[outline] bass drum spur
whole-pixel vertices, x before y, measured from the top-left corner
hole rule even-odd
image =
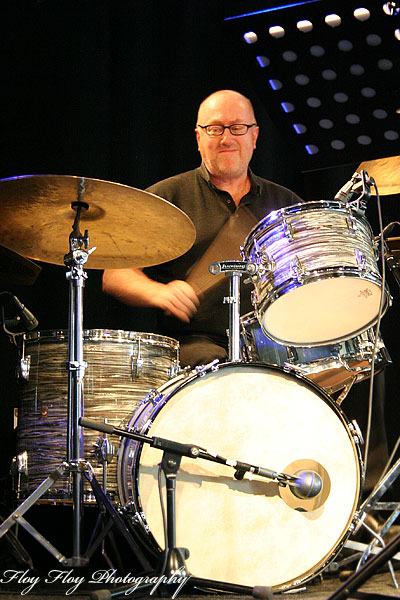
[[[299,499],[287,488],[257,476],[235,480],[233,469],[225,465],[183,457],[176,484],[176,510],[177,546],[187,548],[190,553],[187,563],[189,572],[196,577],[248,586],[265,585],[282,590],[296,586],[317,574],[332,560],[350,534],[360,496],[362,472],[359,444],[355,431],[342,412],[319,387],[295,374],[285,372],[279,367],[258,364],[226,363],[213,368],[209,366],[179,376],[150,394],[133,414],[128,427],[134,432],[196,445],[226,457],[292,475],[303,470],[317,472],[322,479],[322,489],[315,498]],[[159,449],[124,438],[119,451],[117,479],[121,504],[131,513],[144,544],[159,551],[165,546],[157,479],[158,465],[163,457]]]

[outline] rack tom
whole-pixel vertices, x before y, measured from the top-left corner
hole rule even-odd
[[[271,213],[257,224],[246,238],[242,252],[245,258],[256,263],[259,267],[258,278],[254,283],[255,287],[253,301],[258,319],[267,336],[280,344],[300,347],[325,345],[353,338],[376,323],[383,293],[383,313],[391,300],[387,289],[382,290],[382,280],[377,264],[377,258],[372,231],[366,218],[355,213],[345,204],[335,201],[315,201],[295,205]]]

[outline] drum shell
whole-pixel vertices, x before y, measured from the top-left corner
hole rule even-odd
[[[375,339],[375,332],[372,328],[351,339],[331,345],[306,348],[286,346],[277,343],[267,337],[263,331],[254,312],[240,318],[241,336],[241,351],[244,361],[279,365],[295,369],[299,373],[305,376],[321,387],[330,395],[343,390],[345,387],[369,378],[371,371],[371,363]],[[392,362],[389,354],[379,333],[375,360],[375,374]]]
[[[246,238],[242,252],[245,258],[256,263],[259,269],[258,277],[254,279],[253,303],[262,327],[267,336],[280,344],[300,347],[326,345],[355,337],[375,324],[378,317],[381,292],[384,296],[383,313],[392,301],[387,288],[382,291],[382,280],[377,263],[377,254],[371,228],[366,218],[354,213],[349,206],[337,201],[325,201],[321,200],[294,205],[271,213],[257,224]]]
[[[84,331],[83,353],[87,366],[83,380],[83,410],[85,418],[101,422],[106,419],[109,424],[119,427],[124,427],[135,408],[149,391],[175,376],[179,369],[179,343],[174,339],[148,333],[98,329]],[[23,494],[31,493],[66,457],[67,438],[68,358],[68,331],[55,331],[32,332],[25,335],[20,365],[19,384],[18,424],[16,432],[17,453],[28,452],[28,474],[22,484]],[[92,466],[99,483],[103,483],[103,470],[95,456],[95,447],[102,435],[98,432],[83,428],[84,457]],[[107,489],[112,500],[116,499],[117,492],[116,471],[116,456],[120,440],[114,436],[110,440],[115,448],[115,456],[107,466]],[[71,499],[71,487],[69,479],[62,479],[44,496],[46,500],[66,501]],[[85,479],[84,488],[85,501],[93,501],[90,486]]]
[[[226,457],[286,472],[293,465],[325,464],[331,480],[327,500],[314,509],[307,505],[312,499],[283,502],[277,484],[264,480],[235,482],[232,469],[206,461],[183,458],[177,477],[177,546],[189,548],[188,568],[194,576],[244,585],[267,585],[280,590],[296,587],[321,571],[341,548],[351,529],[360,497],[363,471],[358,441],[343,413],[318,386],[278,367],[255,364],[227,363],[218,368],[179,376],[150,396],[132,417],[129,427],[136,432],[196,445]],[[160,510],[158,505],[157,466],[162,456],[160,451],[127,439],[121,445],[118,463],[118,482],[121,504],[133,512],[146,543],[159,548],[163,546],[163,530]],[[332,522],[339,529],[332,536],[325,531]],[[243,544],[250,549],[243,557]],[[317,550],[312,539],[323,546]],[[325,416],[332,422],[326,427]],[[290,557],[285,557],[285,543]],[[306,458],[315,454],[315,461]]]

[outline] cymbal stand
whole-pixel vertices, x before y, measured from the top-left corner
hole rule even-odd
[[[228,330],[229,346],[229,362],[239,362],[242,360],[240,356],[240,279],[243,273],[253,276],[257,273],[257,264],[248,261],[230,260],[212,263],[209,267],[210,274],[217,275],[223,273],[230,278],[230,295],[224,298],[223,302],[229,305],[229,326]]]
[[[20,524],[29,532],[54,556],[65,565],[77,567],[86,565],[89,561],[81,555],[81,536],[83,487],[82,472],[89,466],[83,460],[83,437],[78,420],[82,416],[83,406],[83,379],[87,365],[83,359],[83,291],[86,275],[83,269],[89,255],[95,248],[88,250],[89,240],[88,231],[82,236],[79,229],[79,222],[82,209],[88,210],[88,204],[82,201],[84,190],[84,179],[80,183],[77,201],[71,204],[72,208],[76,210],[72,231],[69,236],[69,251],[64,258],[64,264],[71,269],[65,274],[69,284],[69,316],[68,361],[67,437],[66,462],[62,463],[4,522],[0,528],[0,537],[16,522]],[[66,473],[72,473],[72,559],[67,559],[21,516],[53,485],[55,481]]]
[[[82,237],[79,228],[80,215],[83,209],[88,211],[89,205],[81,200],[85,189],[84,178],[80,182],[77,202],[72,202],[71,207],[77,211],[69,238],[70,252],[64,256],[64,264],[71,269],[65,274],[69,284],[69,306],[68,371],[67,434],[66,461],[57,467],[0,526],[0,538],[14,525],[19,524],[63,565],[74,567],[86,566],[95,550],[107,534],[112,525],[115,524],[137,557],[143,568],[150,566],[116,509],[102,491],[89,464],[83,457],[83,433],[78,421],[83,415],[83,380],[87,364],[83,359],[83,296],[84,280],[88,277],[82,268],[89,256],[96,248],[88,250],[89,242],[88,230]],[[30,524],[23,516],[54,484],[58,479],[67,474],[72,474],[72,557],[68,559]],[[81,551],[81,538],[83,495],[83,476],[88,480],[94,492],[102,514],[108,513],[110,520],[89,550],[83,555]]]
[[[80,215],[83,209],[88,210],[89,206],[81,200],[84,190],[84,184],[81,180],[78,202],[72,203],[72,208],[77,209],[72,231],[69,237],[70,252],[64,257],[64,264],[71,269],[66,275],[69,284],[69,325],[68,348],[68,388],[67,421],[67,463],[78,467],[72,471],[73,526],[72,532],[73,548],[72,566],[82,566],[81,547],[81,533],[83,486],[82,474],[79,470],[79,464],[83,458],[83,435],[78,422],[79,418],[83,415],[83,380],[87,364],[83,359],[83,295],[84,281],[87,276],[83,269],[89,255],[95,248],[88,250],[89,242],[88,230],[82,238],[79,228]]]

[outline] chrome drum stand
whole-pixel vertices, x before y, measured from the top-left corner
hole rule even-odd
[[[83,457],[83,433],[78,421],[83,415],[83,381],[87,365],[83,356],[83,295],[84,283],[87,276],[82,267],[87,261],[89,256],[96,248],[89,249],[89,237],[87,229],[82,237],[79,226],[82,210],[88,210],[89,205],[82,201],[84,190],[84,183],[82,179],[79,188],[78,200],[70,205],[76,212],[72,230],[69,237],[69,251],[64,258],[64,263],[69,269],[66,275],[69,285],[69,325],[68,358],[67,436],[66,461],[59,465],[0,526],[0,538],[13,526],[17,524],[22,527],[62,564],[69,567],[82,567],[87,566],[94,552],[114,525],[124,537],[143,568],[150,569],[150,565],[132,536],[128,528],[96,479],[91,466]],[[72,475],[72,556],[68,559],[32,525],[23,516],[54,484],[59,478]],[[82,555],[83,495],[83,476],[89,481],[103,518],[107,514],[109,519],[91,546]]]

